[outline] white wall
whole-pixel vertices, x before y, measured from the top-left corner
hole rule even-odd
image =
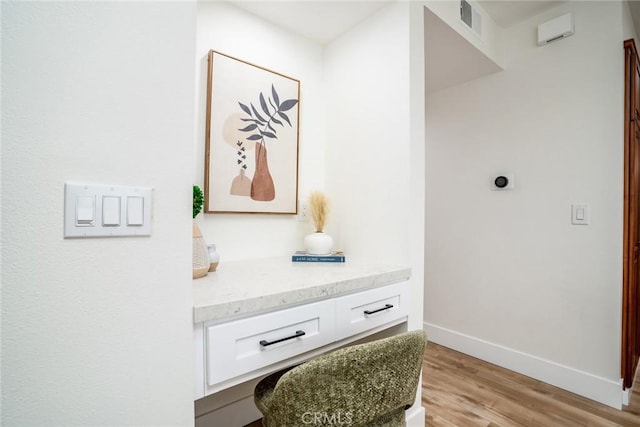
[[[626,40],[632,38],[636,39],[636,44],[638,43],[637,38],[637,32],[632,18],[630,6],[628,1],[622,1],[622,10],[623,38]]]
[[[424,71],[424,14],[421,4],[400,2],[387,6],[327,46],[325,53],[325,71],[327,90],[327,111],[326,174],[327,188],[336,200],[336,226],[334,232],[346,253],[376,261],[401,263],[412,267],[412,297],[415,302],[408,321],[408,330],[421,329],[424,267]],[[413,421],[422,426],[424,415],[420,411]],[[421,393],[418,389],[417,402],[421,402]]]
[[[498,66],[503,66],[503,50],[504,30],[496,24],[492,17],[487,14],[478,2],[471,0],[469,2],[472,7],[481,17],[481,34],[479,35],[473,31],[461,20],[460,13],[460,1],[426,0],[422,0],[419,2],[436,15],[492,61]]]
[[[410,217],[408,206],[410,194],[410,151],[411,145],[409,121],[409,44],[408,13],[404,4],[383,9],[327,47],[326,52],[327,105],[327,186],[336,199],[336,233],[346,253],[404,262],[408,257],[408,231],[405,226]]]
[[[300,94],[299,165],[298,190],[300,198],[306,198],[312,190],[325,188],[324,164],[325,118],[324,108],[322,47],[314,42],[286,31],[238,8],[228,3],[215,1],[198,3],[197,46],[196,51],[197,83],[196,126],[195,183],[204,186],[204,170],[207,70],[207,53],[212,49],[281,73],[301,81]],[[303,236],[314,231],[312,222],[298,222],[295,215],[239,214],[200,214],[197,219],[204,236],[209,243],[216,243],[221,257],[221,262],[254,258],[287,255],[302,248]],[[332,220],[330,216],[328,232]]]
[[[479,352],[483,345],[551,366],[556,365],[615,391],[620,377],[620,340],[621,320],[623,160],[623,58],[620,2],[570,2],[509,28],[505,34],[505,71],[433,94],[427,99],[427,196],[425,321],[432,334]],[[569,10],[575,13],[575,36],[543,47],[535,46],[536,26]],[[515,172],[516,190],[506,192],[489,191],[490,176],[507,172]],[[592,224],[585,226],[570,225],[571,203],[590,203]]]
[[[413,298],[422,301],[424,234],[424,66],[423,12],[420,4],[398,3],[385,7],[326,47],[325,64],[327,102],[326,185],[336,201],[334,233],[346,253],[375,260],[410,265],[412,269]],[[409,322],[409,328],[420,328],[422,305],[420,301],[415,307]]]
[[[2,241],[2,426],[79,426],[94,425],[185,426],[193,424],[193,375],[191,301],[191,194],[193,154],[195,3],[2,2]],[[152,237],[63,240],[63,185],[67,181],[148,186],[154,187]]]
[[[301,196],[316,187],[324,188],[333,202],[327,230],[349,257],[362,257],[412,266],[414,307],[409,320],[409,329],[422,328],[424,228],[424,49],[422,8],[415,3],[401,2],[384,8],[324,47],[284,31],[233,6],[223,3],[203,3],[199,5],[197,58],[199,73],[200,95],[206,86],[206,53],[212,48],[301,79],[300,177]],[[310,224],[298,224],[293,217],[254,215],[207,214],[198,219],[206,239],[217,242],[225,259],[243,259],[259,256],[288,255],[310,230]],[[204,132],[196,152],[197,177],[203,176]],[[204,130],[205,101],[202,95],[197,107],[200,124]],[[198,413],[210,410],[214,406],[203,400],[198,402]],[[238,243],[238,234],[245,238]],[[262,41],[257,48],[255,40]]]

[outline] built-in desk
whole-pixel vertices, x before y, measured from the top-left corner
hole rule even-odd
[[[406,321],[409,313],[410,268],[350,259],[345,263],[292,263],[289,257],[222,263],[216,271],[193,281],[193,294],[194,340],[196,351],[196,399],[206,396],[304,360]]]

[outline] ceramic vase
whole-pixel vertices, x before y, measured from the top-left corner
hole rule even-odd
[[[307,253],[311,255],[329,255],[333,248],[333,238],[329,235],[322,232],[316,232],[305,236],[304,241],[304,246]]]
[[[216,271],[220,258],[215,244],[210,244],[208,245],[207,245],[210,263],[209,270],[207,271],[212,272]]]
[[[193,279],[199,278],[207,275],[210,267],[209,253],[208,250],[207,245],[198,226],[194,220],[193,225],[192,259],[192,269]]]

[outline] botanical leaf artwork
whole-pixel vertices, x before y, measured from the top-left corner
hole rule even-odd
[[[247,115],[239,119],[247,125],[237,130],[247,133],[246,140],[255,143],[256,170],[250,185],[250,190],[249,194],[252,199],[258,201],[272,201],[275,197],[275,187],[269,171],[267,157],[267,140],[277,140],[277,128],[285,126],[284,121],[291,127],[291,121],[287,113],[298,103],[298,99],[289,99],[281,101],[275,86],[271,83],[271,94],[265,97],[262,91],[259,95],[259,108],[255,107],[253,103],[246,104],[238,101],[240,109]],[[238,141],[238,164],[241,165],[240,177],[244,177],[245,163],[246,156],[243,141]],[[238,184],[234,178],[231,193],[232,195]],[[241,195],[236,191],[235,195]]]
[[[209,54],[209,71],[207,87],[207,123],[205,157],[205,211],[227,213],[264,213],[293,214],[297,212],[300,87],[300,81],[275,71],[211,50]]]

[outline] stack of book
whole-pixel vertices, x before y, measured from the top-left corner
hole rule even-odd
[[[292,262],[320,262],[345,263],[345,257],[343,252],[339,251],[335,251],[327,255],[315,255],[309,254],[304,251],[296,251],[292,256]]]

